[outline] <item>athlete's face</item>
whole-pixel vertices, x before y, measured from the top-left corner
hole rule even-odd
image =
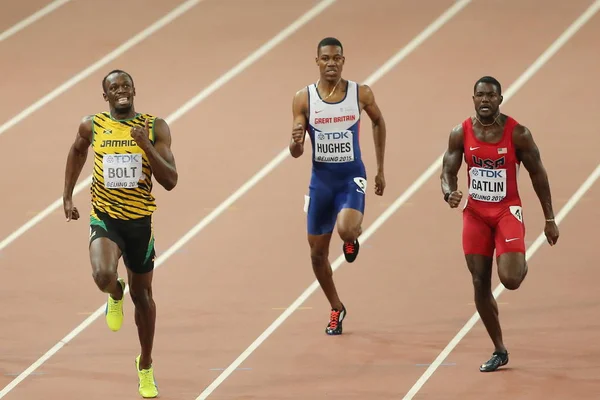
[[[119,111],[128,111],[133,105],[133,99],[135,95],[135,89],[131,80],[127,74],[119,73],[113,73],[107,77],[105,85],[105,92],[103,95],[104,99],[108,102],[111,107]]]
[[[327,46],[320,47],[316,61],[317,65],[319,68],[322,79],[333,81],[337,81],[341,75],[345,59],[342,53],[342,49],[338,46],[331,45]]]
[[[498,92],[495,84],[479,82],[475,88],[473,99],[476,113],[481,117],[485,118],[495,116],[497,113],[502,102],[503,98]]]

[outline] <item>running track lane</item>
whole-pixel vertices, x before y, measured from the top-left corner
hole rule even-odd
[[[36,181],[36,185],[26,186],[24,190],[8,192],[3,200],[5,206],[0,214],[5,222],[0,229],[0,234],[4,238],[62,194],[65,160],[80,120],[86,114],[107,109],[102,97],[101,81],[106,72],[115,67],[124,68],[133,74],[137,89],[137,108],[165,117],[175,111],[185,102],[222,75],[226,71],[314,5],[306,0],[291,6],[272,7],[272,14],[279,16],[274,19],[261,15],[261,8],[250,7],[246,10],[243,5],[232,10],[218,2],[203,3],[132,50],[121,58],[87,79],[16,127],[17,134],[4,137],[0,152],[6,170],[11,164],[11,156],[28,138],[27,132],[36,132],[41,121],[52,121],[50,134],[35,134],[37,148],[43,149],[29,164],[30,168],[21,174],[9,175],[2,178],[4,187],[14,187],[24,181]],[[242,42],[235,41],[235,31],[249,16],[257,22],[265,20],[253,36]],[[175,151],[186,148],[185,139],[191,136],[206,135],[206,131],[186,130],[184,124],[182,128],[173,128],[173,144]],[[195,172],[195,163],[181,159],[183,181]],[[219,41],[209,40],[198,41],[197,37],[209,37],[223,30]],[[80,179],[86,178],[91,170],[92,160],[90,156]],[[50,217],[60,219],[63,214],[61,208]],[[198,36],[188,34],[197,24]],[[162,95],[154,96],[158,82]],[[69,113],[62,119],[56,119],[53,115],[65,115],[66,109]],[[45,180],[37,179],[43,169]],[[172,63],[183,57],[187,62]],[[194,165],[189,174],[185,166]],[[139,62],[147,57],[152,55],[148,62]],[[164,79],[166,66],[170,72]],[[87,202],[88,193],[87,189],[84,196]]]
[[[481,321],[476,324],[445,360],[456,363],[456,367],[440,367],[413,398],[480,398],[490,393],[513,399],[554,398],[594,399],[600,388],[596,378],[600,372],[594,356],[600,349],[594,339],[596,324],[594,316],[600,311],[593,286],[598,275],[596,258],[592,251],[595,242],[593,223],[598,220],[594,206],[598,199],[599,188],[597,182],[560,224],[561,237],[556,248],[543,244],[530,260],[528,277],[519,290],[503,292],[498,299],[505,342],[511,354],[510,364],[498,375],[481,374],[477,370],[479,364],[490,356],[493,350]],[[600,14],[596,14],[530,82],[507,108],[509,112],[521,115],[522,122],[529,125],[539,144],[550,174],[556,214],[600,162],[595,150],[600,144],[593,120],[572,117],[581,114],[581,103],[593,110],[600,107],[600,100],[586,90],[589,76],[600,68],[600,57],[591,56],[600,30]],[[526,173],[521,178],[529,245],[543,229],[543,215]],[[462,327],[475,310],[473,305],[463,308],[462,318],[445,332],[434,352],[439,353]],[[471,293],[468,287],[469,279],[465,275],[462,299],[467,299]],[[575,93],[579,94],[577,103],[568,100]],[[463,382],[461,386],[450,386],[449,382]],[[454,264],[460,265],[460,257],[454,257]],[[577,140],[563,140],[567,134]],[[495,275],[494,288],[499,284]],[[450,234],[449,228],[442,233]]]
[[[267,65],[274,68],[276,71],[280,71],[281,76],[276,78],[281,81],[284,81],[296,63],[288,57],[285,57],[286,51],[276,51],[272,56],[272,60],[267,60]],[[77,287],[81,286],[81,292],[77,295],[84,299],[86,294],[97,299],[104,298],[92,290],[92,284],[89,280],[88,268],[86,264],[81,271],[81,281],[77,281]],[[287,94],[288,97],[300,86],[306,83],[308,79],[314,79],[314,71],[313,56],[309,55],[307,63],[310,66],[306,69],[313,72],[307,72],[306,77],[298,76],[299,82],[290,82]],[[196,208],[190,206],[190,202],[186,207],[192,212],[200,212],[203,214],[207,211],[202,208],[203,203],[208,206],[216,204],[208,196],[204,198],[204,200],[193,197],[183,192],[182,196],[187,197],[188,201],[193,202]],[[289,49],[300,48],[300,44],[304,48],[306,48],[306,54],[313,54],[316,41],[321,37],[305,37],[299,42],[294,42],[294,46],[285,46]],[[269,71],[266,72],[262,71],[258,68],[254,69],[260,73],[260,79],[258,79],[254,76],[250,77],[249,81],[256,82],[255,90],[264,89],[260,83],[266,81],[270,78],[273,79],[273,74]],[[74,233],[72,238],[68,236],[70,234],[65,234],[68,238],[73,240],[73,243],[80,243],[81,248],[76,252],[80,252],[77,259],[82,260],[86,260],[87,256],[85,251],[83,235],[77,237]],[[287,139],[282,140],[279,131],[272,130],[273,135],[269,143],[265,142],[265,146],[269,145],[272,148],[281,148],[282,141],[287,144]],[[228,99],[231,103],[231,100],[239,90],[243,90],[240,85],[240,81],[237,81],[237,83],[231,87],[227,87],[227,91],[223,93],[223,98],[226,102]],[[166,246],[166,243],[172,242],[168,236],[168,231],[160,227],[160,222],[157,220],[157,232],[159,232],[161,242],[164,243],[163,250]],[[368,75],[374,69],[377,64],[380,64],[385,61],[383,52],[381,55],[382,59],[372,58],[373,65],[364,68],[361,74],[364,76]],[[276,115],[281,115],[281,126],[289,127],[289,107],[285,107]],[[408,41],[408,37],[413,35],[420,30],[425,23],[424,21],[419,22],[418,20],[414,20],[409,27],[412,27],[413,31],[407,36],[406,41]],[[248,109],[248,113],[249,117],[256,116],[262,117],[260,110],[261,104],[257,104],[255,109]],[[200,120],[210,120],[209,117],[214,114],[210,107],[211,102],[204,103],[207,108],[206,115],[203,114],[198,117],[207,117]],[[223,137],[221,154],[225,153],[231,140]],[[46,228],[51,229],[50,224],[48,224],[41,227],[40,232],[42,237],[51,235],[44,229]],[[239,177],[243,177],[243,173],[247,171],[247,167],[240,166],[239,170],[235,170]],[[236,108],[243,109],[246,105],[247,101],[244,99],[240,99],[240,104]],[[385,35],[389,36],[393,33],[392,28],[389,24],[387,27],[388,31],[382,31]],[[228,131],[235,132],[235,123],[230,127],[225,126],[223,130]],[[69,304],[70,296],[74,294],[72,293],[65,294],[64,304]],[[267,93],[263,90],[263,94],[268,98],[275,98],[277,93],[272,94]],[[358,42],[364,39],[364,36],[359,36],[354,33],[354,40]],[[322,26],[327,20],[326,18],[319,18],[319,23],[316,27]],[[57,254],[57,258],[69,259],[69,257],[66,253],[67,249],[64,248],[66,254],[62,255]],[[381,31],[375,30],[369,35],[373,35],[372,37],[374,40]],[[435,15],[434,13],[442,10],[436,10],[431,10],[431,15],[428,15],[430,21]],[[180,217],[184,218],[185,222],[189,224],[190,216],[189,214]],[[349,27],[347,31],[338,32],[346,37],[345,33],[351,33],[355,32],[354,30],[350,31]],[[244,148],[240,148],[240,152],[238,157],[246,154],[246,150]],[[175,224],[169,215],[170,220],[165,222],[165,225],[168,224],[175,226]],[[128,371],[128,364],[122,364],[123,371]],[[250,126],[258,125],[260,120],[255,121],[257,122],[251,121]],[[84,224],[80,231],[82,233],[88,231]],[[79,310],[85,311],[85,304],[80,304]],[[57,286],[62,282],[62,278],[57,278]],[[227,193],[218,193],[222,199]],[[105,334],[104,328],[98,332],[103,335]],[[192,390],[197,390],[197,385],[193,384]],[[223,119],[217,119],[218,123],[223,123]],[[388,54],[385,54],[386,57],[396,49],[392,49]],[[164,205],[165,210],[171,207],[168,205]],[[185,162],[179,161],[180,165],[185,165]],[[206,188],[205,190],[210,193],[211,188]],[[189,190],[197,190],[197,187],[193,187]],[[212,127],[209,125],[207,128],[209,132]],[[352,9],[348,9],[349,17],[351,16],[350,11]],[[264,162],[264,156],[260,161],[260,163]],[[40,283],[40,291],[44,288]],[[83,316],[75,316],[80,320]],[[223,191],[223,188],[217,188],[217,190]],[[101,354],[106,354],[104,348]],[[216,101],[219,101],[219,97],[215,97]],[[172,194],[181,193],[176,191]],[[190,370],[193,374],[196,371]],[[354,63],[358,66],[358,61]],[[123,333],[123,337],[128,334]],[[177,277],[181,276],[178,272]],[[399,44],[395,44],[395,46],[400,46]],[[194,138],[194,136],[189,136],[190,138]],[[75,255],[75,251],[71,254]],[[360,13],[355,14],[360,16]],[[297,76],[292,73],[292,76]],[[289,130],[286,127],[286,132]],[[231,190],[227,188],[224,190]],[[91,306],[87,309],[93,308]],[[383,29],[384,25],[380,28]],[[185,118],[181,121],[184,122]],[[313,30],[315,27],[313,24]],[[299,36],[295,36],[296,39]],[[216,149],[215,152],[219,152]],[[36,237],[37,235],[37,229],[36,231]],[[180,305],[176,306],[180,308]],[[270,315],[266,316],[270,318]],[[238,349],[234,349],[236,352]],[[34,375],[33,379],[36,379]],[[129,383],[129,380],[125,381]],[[163,198],[170,197],[167,196]],[[61,219],[61,223],[63,223]]]
[[[327,306],[320,290],[301,306],[308,308],[299,310],[239,367],[252,369],[235,371],[209,398],[234,398],[249,394],[270,398],[284,394],[288,398],[318,398],[335,395],[351,398],[386,398],[404,393],[421,373],[435,348],[436,338],[450,326],[455,326],[470,309],[466,304],[471,299],[469,289],[470,280],[447,262],[457,253],[460,270],[460,231],[448,229],[441,233],[436,224],[459,227],[455,222],[457,214],[447,210],[440,198],[437,175],[398,211],[364,247],[359,261],[336,272],[342,297],[349,309],[346,334],[338,340],[323,335]],[[481,14],[485,8],[472,5],[408,62],[401,65],[386,79],[396,78],[394,86],[381,84],[393,96],[393,87],[415,94],[407,105],[398,104],[398,108],[415,117],[412,123],[402,120],[406,132],[437,132],[428,138],[426,134],[420,135],[419,148],[430,149],[431,155],[425,149],[413,163],[406,159],[406,153],[394,154],[404,159],[403,165],[411,165],[410,170],[422,171],[421,162],[434,159],[445,145],[450,128],[461,120],[461,103],[471,110],[470,95],[475,74],[464,65],[454,73],[447,89],[436,97],[436,104],[452,105],[434,123],[443,125],[442,129],[426,124],[409,104],[428,104],[427,82],[437,79],[428,75],[419,79],[404,69],[416,65],[424,65],[424,56],[441,53],[437,48],[449,42],[459,44],[447,50],[452,54],[466,53],[474,44],[468,41],[469,32],[459,29],[462,22]],[[507,87],[559,34],[582,10],[572,9],[572,15],[563,15],[564,21],[557,27],[552,20],[541,30],[543,36],[535,38],[538,46],[531,49],[519,41],[499,40],[488,36],[485,40],[498,42],[501,47],[488,50],[491,54],[513,52],[512,68],[519,71],[495,71]],[[513,19],[512,13],[494,10],[500,24]],[[386,198],[390,202],[407,186],[401,183],[399,188],[390,190]],[[480,68],[493,68],[494,59],[483,53],[481,59],[489,62]],[[293,178],[289,172],[280,169],[272,178]],[[526,24],[513,21],[524,30],[513,33],[515,40],[526,31]],[[410,82],[415,88],[407,89],[402,80],[409,76],[414,78]],[[376,84],[375,89],[380,99],[387,94]],[[339,253],[339,241],[335,240],[333,260]],[[396,143],[390,142],[390,148],[401,149],[399,137]],[[565,198],[574,189],[556,192]],[[464,103],[457,100],[456,93],[464,92]],[[576,175],[574,187],[585,178]],[[288,305],[296,295],[292,295],[282,307]],[[295,270],[295,264],[286,264],[286,268]],[[262,190],[268,192],[273,190],[274,184]],[[467,292],[467,300],[457,297]],[[370,206],[372,216],[379,214]],[[388,182],[400,180],[388,176]],[[300,247],[293,254],[303,254]],[[298,231],[298,240],[304,239]]]
[[[1,261],[2,273],[28,283],[26,289],[9,280],[3,280],[2,294],[20,303],[29,300],[29,305],[24,309],[13,309],[2,316],[4,326],[11,326],[11,332],[2,335],[7,361],[4,366],[7,374],[21,372],[85,317],[83,312],[96,308],[101,298],[90,279],[86,242],[87,235],[88,191],[75,199],[83,215],[82,220],[72,225],[66,225],[62,213],[57,213],[30,234],[3,251]],[[278,15],[274,20],[261,17],[264,7],[244,10],[240,5],[234,13],[213,2],[210,10],[187,16],[162,33],[166,36],[154,44],[161,47],[180,38],[188,38],[181,46],[191,46],[196,40],[183,33],[199,22],[203,30],[197,34],[204,36],[217,32],[220,24],[224,31],[221,36],[223,43],[229,39],[228,45],[209,42],[191,55],[222,54],[218,61],[189,57],[185,68],[178,64],[172,67],[174,77],[185,76],[190,78],[173,78],[170,85],[164,85],[165,98],[151,98],[152,84],[157,76],[162,76],[160,67],[150,64],[138,73],[135,61],[156,50],[150,46],[138,48],[139,54],[131,53],[122,64],[135,75],[139,95],[138,110],[153,110],[163,116],[178,107],[244,57],[313,6],[307,3],[270,9],[272,15]],[[189,190],[196,190],[197,181],[190,177],[197,172],[186,172],[186,165],[193,164],[198,153],[189,153],[203,147],[211,148],[210,136],[202,137],[202,146],[193,143],[200,138],[197,128],[199,119],[195,118],[193,109],[189,121],[173,125],[174,146],[182,172],[183,191],[179,189],[171,193],[187,203],[180,206],[202,214],[206,213],[205,208],[225,197],[234,188],[226,185],[234,177],[222,174],[221,178],[225,185],[217,192],[204,196],[205,206]],[[81,115],[95,109],[105,109],[101,102],[94,106],[89,93],[100,93],[100,75],[95,81],[74,89],[72,98],[87,99],[89,108],[80,110],[64,101],[62,107],[70,109],[75,119],[70,122],[64,121],[63,131],[70,131],[67,126],[76,125]],[[159,234],[159,252],[165,248],[167,243],[173,243],[189,227],[190,215],[184,215],[179,219],[156,224]],[[65,156],[74,135],[68,134],[61,145],[49,144],[55,148],[54,161],[47,161],[55,164],[54,189],[50,193],[62,190],[62,172]],[[250,16],[262,27],[245,41],[243,48],[235,50],[234,30]],[[28,341],[37,326],[46,326],[45,337],[37,336],[34,344]],[[166,60],[181,58],[181,48],[171,45]],[[160,201],[164,196],[158,190],[160,208],[177,210],[177,199],[170,205]],[[54,272],[33,275],[29,272],[34,268]],[[44,244],[33,251],[27,251],[36,240]],[[32,294],[47,293],[35,301]],[[261,163],[271,155],[267,152],[261,156]],[[48,266],[49,254],[57,260]],[[219,126],[203,125],[216,132]],[[240,174],[246,172],[241,168],[234,173]],[[53,313],[58,307],[62,310],[60,314]],[[224,27],[220,20],[228,21]],[[187,156],[184,149],[191,149]],[[6,377],[5,383],[14,378]],[[174,97],[179,91],[181,98]],[[208,163],[203,169],[210,170]],[[184,191],[187,180],[188,192]]]
[[[0,34],[5,35],[4,32],[12,30],[15,25],[19,24],[24,20],[31,17],[32,15],[45,8],[52,3],[58,3],[61,1],[47,0],[28,0],[30,1],[13,3],[9,6],[4,7],[0,16]]]
[[[147,7],[145,0],[130,0],[124,3],[118,0],[102,0],[102,8],[93,0],[79,0],[70,2],[48,15],[17,35],[0,43],[0,68],[3,72],[3,91],[7,94],[0,110],[0,124],[4,124],[8,120],[49,92],[102,57],[177,6],[182,1],[178,0],[162,1]],[[37,128],[28,131],[16,126],[0,136],[1,149],[14,143],[4,142],[7,136],[20,136],[21,143],[33,137],[43,136],[40,126],[47,126],[48,122],[41,114],[35,114],[29,118],[37,122]],[[96,88],[97,97],[102,93]],[[100,35],[102,40],[93,40]]]

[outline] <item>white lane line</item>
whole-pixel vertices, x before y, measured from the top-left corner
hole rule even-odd
[[[91,75],[98,70],[117,58],[136,45],[149,37],[204,0],[188,0],[175,8],[167,14],[128,40],[99,60],[72,77],[68,80],[4,123],[0,127],[0,135],[19,123],[32,114],[77,84]]]
[[[215,390],[278,328],[283,324],[286,319],[306,301],[319,286],[318,282],[315,280],[280,316],[213,381],[195,400],[204,400]],[[363,82],[368,85],[372,85],[387,73],[402,60],[415,50],[470,3],[470,0],[457,1],[404,47]],[[361,236],[361,243],[366,242],[371,235],[394,213],[396,209],[421,187],[438,168],[438,164],[433,164],[428,170],[415,181],[402,196],[401,196],[383,213],[377,219]],[[341,255],[330,265],[334,271],[341,266],[345,257]],[[282,154],[287,154],[287,147]]]
[[[325,9],[333,4],[337,0],[323,0],[271,39],[192,98],[164,119],[170,124],[173,123],[209,96],[241,73],[319,14]],[[206,218],[206,224],[209,223],[234,201],[258,182],[271,170],[284,160],[287,153],[282,152],[247,182],[235,193],[210,214]],[[35,216],[0,242],[0,252],[5,248],[52,213],[62,208],[62,196],[61,196]],[[77,195],[91,183],[92,176],[91,174],[74,186],[73,196]],[[204,227],[203,225],[198,231]]]
[[[504,97],[504,102],[509,98],[544,65],[549,61],[551,57],[575,35],[595,14],[600,8],[600,0],[596,0],[584,13],[580,15],[534,63],[523,75],[521,75],[509,89]],[[443,350],[417,381],[403,398],[403,400],[411,400],[419,391],[452,351],[473,327],[479,319],[479,315],[476,311],[469,320]],[[574,194],[555,217],[557,225],[561,222],[598,178],[600,174],[600,164],[590,176]],[[541,246],[545,241],[545,236],[542,232],[533,243],[528,250],[526,257],[528,261]],[[504,290],[504,286],[500,283],[495,289],[493,294],[496,299]]]
[[[411,400],[419,391],[442,363],[479,320],[479,315],[476,311],[472,316],[442,351],[403,398],[403,400]],[[600,176],[600,163],[591,174],[578,189],[555,217],[557,225],[561,222],[582,198]],[[543,231],[536,239],[529,248],[526,255],[527,260],[531,259],[536,252],[547,240]],[[496,299],[505,289],[503,285],[499,284],[492,293]]]
[[[182,106],[186,111],[206,97],[209,93],[213,92],[246,69],[261,57],[318,15],[328,7],[332,5],[336,0],[323,0],[308,11],[236,66],[225,74],[226,78],[222,78],[218,80]],[[170,257],[220,214],[226,210],[228,206],[250,189],[258,182],[284,158],[277,157],[273,160],[224,202],[175,243],[167,251],[157,258],[156,268],[160,267]],[[34,372],[64,346],[76,337],[104,313],[104,304],[62,339],[0,391],[0,399],[7,395],[21,382]],[[47,215],[53,211],[50,207],[54,206],[55,209],[62,205],[62,200],[60,199],[43,212]],[[184,115],[178,110],[169,118],[171,123],[175,119]],[[125,290],[126,295],[129,291],[129,285]],[[3,245],[0,249],[6,246],[3,240]]]
[[[237,368],[299,307],[320,287],[316,279],[252,344],[204,390],[196,400],[201,400],[205,399]],[[361,243],[365,243],[371,235],[381,227],[385,221],[391,217],[396,211],[403,204],[441,168],[443,154],[441,154],[422,175],[417,178],[401,196],[396,199],[392,205],[385,210],[361,236]],[[560,48],[555,42],[516,80],[514,84],[509,87],[504,96],[504,103],[510,99],[550,58]],[[334,271],[340,267],[345,260],[342,254],[330,265]],[[556,42],[567,42],[562,39],[563,34]],[[569,32],[572,30],[568,29],[564,32]]]
[[[55,0],[17,23],[0,34],[0,42],[1,42],[7,39],[11,36],[26,28],[45,16],[49,14],[63,5],[69,2],[71,0]]]

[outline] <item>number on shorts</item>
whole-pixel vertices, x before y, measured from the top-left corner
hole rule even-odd
[[[358,191],[364,194],[366,193],[367,183],[366,179],[365,179],[361,177],[356,177],[353,179],[359,188]]]
[[[511,213],[522,223],[523,221],[522,211],[522,207],[518,206],[510,206],[509,208]]]

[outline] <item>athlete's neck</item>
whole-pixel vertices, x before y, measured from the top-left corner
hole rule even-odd
[[[328,78],[320,78],[317,84],[317,89],[323,100],[325,100],[333,95],[336,90],[342,86],[343,82],[342,77],[332,79]]]
[[[323,91],[325,91],[328,93],[333,90],[336,86],[336,84],[338,88],[343,82],[343,81],[342,77],[331,78],[327,77],[321,77],[318,81],[318,88]]]
[[[134,118],[136,116],[136,112],[133,106],[128,109],[122,110],[118,110],[114,108],[111,107],[110,112],[112,118],[116,120],[125,120]]]
[[[495,125],[495,123],[499,121],[501,114],[499,111],[496,114],[488,117],[483,117],[476,113],[476,119],[482,127],[489,127]]]

